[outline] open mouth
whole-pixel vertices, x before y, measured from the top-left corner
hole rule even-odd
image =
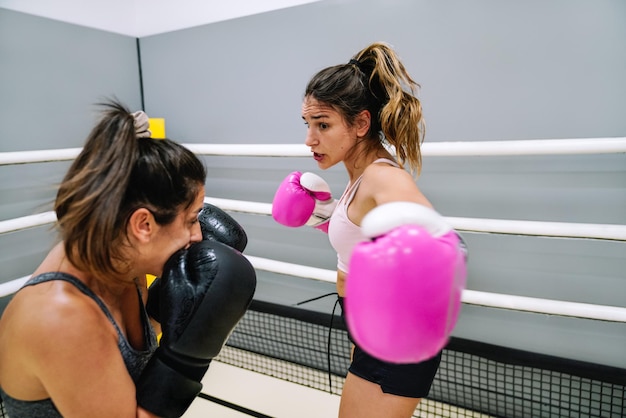
[[[313,156],[316,161],[321,161],[319,160],[323,159],[323,154],[315,153],[314,151]]]

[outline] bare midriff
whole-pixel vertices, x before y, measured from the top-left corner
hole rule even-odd
[[[337,273],[337,277],[336,284],[337,292],[340,297],[344,297],[345,295],[345,285],[347,274],[343,271],[338,269]]]

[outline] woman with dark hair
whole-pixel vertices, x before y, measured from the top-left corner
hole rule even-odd
[[[61,240],[48,254],[29,280],[13,297],[0,319],[0,392],[9,417],[180,417],[199,392],[203,375],[250,301],[255,282],[254,271],[238,250],[204,239],[198,217],[204,206],[205,166],[191,151],[169,139],[151,139],[148,118],[143,112],[132,113],[118,101],[105,102],[102,118],[90,133],[82,150],[69,169],[59,188],[54,206]],[[147,315],[146,307],[149,292],[154,298],[151,311],[160,321],[160,325]],[[148,292],[146,275],[159,276],[158,284]],[[211,306],[224,306],[231,310],[211,317]],[[233,277],[240,281],[236,292],[230,288]],[[163,335],[158,346],[156,336],[162,329]],[[214,296],[206,296],[211,285]],[[241,228],[234,221],[229,227]]]

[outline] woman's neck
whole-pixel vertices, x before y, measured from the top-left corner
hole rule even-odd
[[[350,184],[353,184],[363,173],[367,167],[377,160],[383,158],[394,160],[393,156],[381,145],[380,147],[367,153],[357,151],[355,154],[355,158],[349,161],[347,160],[343,162],[348,173]]]

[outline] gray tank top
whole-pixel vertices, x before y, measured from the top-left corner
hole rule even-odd
[[[24,286],[29,286],[53,280],[64,280],[76,286],[82,293],[91,298],[99,305],[103,312],[116,329],[118,336],[118,346],[131,378],[136,382],[158,345],[155,332],[151,325],[141,297],[141,290],[137,288],[139,298],[141,317],[146,345],[145,350],[137,350],[133,348],[123,334],[109,310],[99,297],[81,281],[66,273],[55,272],[41,274],[30,279]],[[55,418],[61,416],[51,399],[46,399],[34,401],[26,401],[15,399],[9,396],[0,387],[0,393],[8,418]]]

